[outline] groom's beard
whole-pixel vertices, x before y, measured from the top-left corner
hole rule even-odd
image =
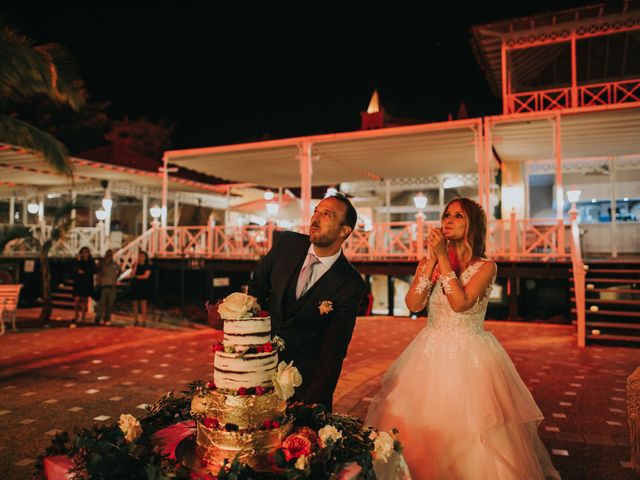
[[[337,232],[326,232],[322,233],[318,231],[314,233],[310,233],[310,240],[313,245],[318,247],[325,248],[333,245],[338,237]]]

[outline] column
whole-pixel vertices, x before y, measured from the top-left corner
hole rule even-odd
[[[145,187],[142,200],[142,221],[141,232],[142,234],[147,231],[148,225],[148,217],[149,211],[148,200],[149,198],[148,191]]]
[[[311,189],[312,167],[312,144],[309,142],[305,142],[298,145],[299,149],[299,157],[301,180],[301,199],[302,203],[301,208],[301,225],[305,226],[308,225],[311,215]]]
[[[13,192],[10,198],[9,209],[9,222],[7,222],[11,225],[14,225],[15,221],[15,202],[16,198],[14,193]]]
[[[612,258],[618,258],[617,233],[617,220],[616,216],[617,202],[616,182],[617,178],[616,167],[616,158],[612,158],[609,160],[610,184],[610,189],[611,195],[610,199],[611,205],[611,250]]]

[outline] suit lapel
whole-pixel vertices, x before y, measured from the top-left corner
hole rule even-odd
[[[296,317],[301,318],[305,318],[317,311],[319,303],[325,300],[332,301],[336,291],[347,281],[347,276],[343,274],[347,263],[346,259],[342,253],[340,256],[327,272],[297,301],[304,302],[299,311]]]
[[[300,264],[304,261],[310,244],[309,242],[305,242],[304,248],[301,248],[287,254],[285,260],[277,265],[278,271],[274,278],[276,298],[280,299],[280,304],[279,306],[282,312],[285,312],[284,303],[286,300],[288,286],[293,282],[297,281],[297,277],[296,273],[299,273]]]

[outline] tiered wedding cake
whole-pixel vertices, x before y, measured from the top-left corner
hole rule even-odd
[[[237,456],[243,462],[257,469],[268,469],[272,467],[273,453],[291,430],[291,423],[286,414],[286,400],[292,396],[295,387],[301,385],[301,377],[293,365],[283,362],[278,365],[278,351],[284,348],[284,342],[278,338],[271,339],[271,323],[268,313],[260,310],[255,298],[241,293],[235,293],[228,296],[219,307],[219,313],[224,322],[224,342],[214,345],[214,379],[194,398],[191,408],[197,419],[197,454],[209,471],[216,473],[226,460],[232,462]]]

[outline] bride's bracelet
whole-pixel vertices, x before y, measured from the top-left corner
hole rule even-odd
[[[432,283],[429,277],[423,273],[422,273],[418,280],[417,285],[416,283],[415,290],[416,294],[421,295],[426,289],[428,298],[430,291],[432,287]]]
[[[457,279],[456,273],[453,271],[449,272],[449,273],[441,275],[440,279],[445,295],[450,295],[448,294],[452,293],[452,288],[450,284],[450,280]]]

